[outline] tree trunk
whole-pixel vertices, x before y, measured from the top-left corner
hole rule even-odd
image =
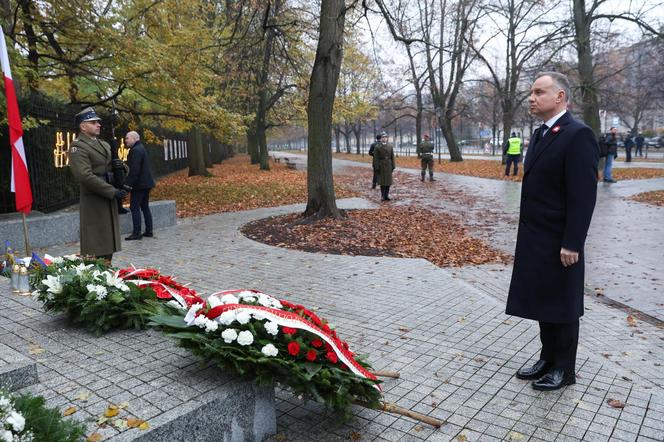
[[[350,135],[350,128],[346,127],[346,132],[345,130],[344,135],[345,149],[347,154],[350,154],[351,152]]]
[[[344,0],[326,0],[321,2],[319,35],[315,60],[311,75],[307,109],[308,123],[308,144],[307,181],[308,197],[307,206],[304,213],[305,217],[316,218],[331,217],[338,218],[342,215],[337,207],[333,184],[331,142],[331,131],[333,107],[343,55],[343,38],[346,6]]]
[[[207,135],[202,135],[201,140],[202,138],[202,149],[205,167],[206,169],[213,167],[212,161],[211,144],[211,138]]]
[[[585,5],[585,0],[573,0],[573,8],[575,32],[575,40],[578,58],[578,71],[582,102],[583,118],[585,123],[592,128],[596,135],[600,135],[601,127],[599,116],[599,105],[593,70],[593,58],[591,44],[591,20],[586,12]]]
[[[256,132],[256,124],[253,120],[248,126],[246,131],[247,137],[247,148],[250,158],[251,164],[255,164],[259,163],[259,151],[258,140]]]
[[[358,121],[357,126],[357,127],[353,129],[356,139],[356,154],[359,155],[361,154],[361,131],[362,123]]]
[[[443,115],[439,119],[439,123],[448,148],[449,153],[451,162],[459,162],[463,161],[462,155],[453,132],[452,123],[452,119],[448,116]]]
[[[338,124],[334,126],[335,139],[336,153],[341,153],[340,139],[340,135],[341,131],[339,126]]]
[[[189,133],[188,142],[189,172],[188,176],[210,176],[211,174],[206,170],[205,165],[201,132],[197,126],[193,126]]]

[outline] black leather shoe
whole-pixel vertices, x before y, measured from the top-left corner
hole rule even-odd
[[[154,236],[153,233],[150,233],[146,232],[141,235],[144,237],[150,237],[150,238]]]
[[[565,386],[575,384],[575,377],[574,373],[568,374],[562,369],[554,369],[537,380],[532,383],[532,387],[536,390],[547,391],[557,390]]]
[[[138,235],[133,234],[125,238],[126,241],[139,240],[143,239],[142,238],[142,235]]]
[[[546,361],[542,360],[538,360],[535,364],[529,367],[523,367],[519,369],[516,373],[516,377],[519,379],[528,380],[535,380],[540,378],[550,370],[550,364]]]

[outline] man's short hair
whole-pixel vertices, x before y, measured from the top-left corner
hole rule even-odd
[[[537,74],[536,79],[544,76],[548,76],[552,79],[553,83],[561,89],[564,93],[566,102],[571,102],[571,93],[570,84],[568,79],[566,75],[557,72],[551,71],[545,71]]]

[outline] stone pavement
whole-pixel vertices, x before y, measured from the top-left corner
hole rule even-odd
[[[661,257],[664,249],[664,208],[631,201],[627,198],[641,192],[664,189],[664,178],[622,181],[615,184],[599,183],[598,188],[598,200],[588,236],[586,248],[586,281],[591,289],[600,289],[604,296],[664,321],[664,280],[662,276],[664,265]],[[477,225],[486,224],[485,220],[490,218],[494,224],[484,233],[484,237],[497,247],[509,253],[514,253],[520,196],[520,183],[436,172],[437,185],[452,193],[472,195],[475,199],[474,206],[456,205],[445,199],[427,201],[427,207],[454,213]],[[333,164],[337,173],[349,166],[367,168],[366,163],[335,159]],[[397,204],[410,202],[399,197],[405,195],[404,185],[396,180],[391,193]],[[299,162],[300,167],[305,167],[306,159],[304,155],[286,154]],[[418,184],[415,193],[424,194],[429,183],[422,185]],[[397,168],[404,173],[418,175],[419,171],[413,169]]]
[[[559,392],[534,392],[528,382],[514,379],[513,372],[539,353],[538,328],[533,322],[504,315],[504,302],[511,268],[504,266],[484,266],[455,269],[438,268],[425,260],[315,254],[278,248],[255,242],[241,235],[238,228],[248,221],[304,209],[300,205],[221,214],[181,221],[178,226],[157,231],[155,238],[123,244],[124,250],[115,257],[116,265],[156,266],[203,291],[237,288],[258,289],[311,307],[334,324],[356,352],[367,354],[375,368],[401,371],[401,379],[387,379],[383,385],[386,399],[447,422],[438,430],[406,418],[356,407],[353,420],[343,425],[316,403],[305,403],[282,389],[277,391],[278,431],[274,441],[366,440],[411,441],[483,441],[506,440],[557,441],[664,441],[664,381],[661,366],[664,362],[664,329],[638,321],[635,327],[628,326],[625,313],[588,297],[582,325],[577,384]],[[154,338],[133,334],[129,345],[126,334],[119,333],[116,345],[128,345],[134,353],[153,352]],[[78,351],[63,348],[63,360],[93,352],[95,339],[87,336]],[[366,199],[341,200],[342,207],[368,207]],[[159,352],[165,357],[180,352],[159,341]],[[55,254],[77,251],[77,244],[48,251]],[[607,401],[614,398],[626,404],[623,409],[609,407]],[[113,389],[117,383],[111,378],[103,388]]]

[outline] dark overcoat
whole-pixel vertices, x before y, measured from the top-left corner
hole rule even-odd
[[[81,133],[78,138],[72,143],[69,153],[69,163],[72,174],[80,186],[80,246],[82,255],[108,255],[121,250],[121,241],[117,208],[115,197],[116,189],[106,181],[105,175],[111,171],[111,155],[110,146],[105,142],[90,137]]]
[[[380,143],[375,148],[373,158],[373,168],[377,171],[378,177],[377,184],[381,186],[391,186],[393,181],[392,173],[395,167],[395,158],[392,145]]]
[[[595,135],[589,127],[576,120],[567,111],[541,138],[538,128],[531,138],[532,142],[526,159],[521,195],[520,215],[513,271],[506,308],[506,314],[551,323],[565,323],[574,321],[583,315],[584,263],[584,244],[596,201],[599,148]],[[560,257],[561,248],[579,252],[579,262],[568,267],[562,265]]]
[[[129,172],[125,180],[125,184],[137,190],[143,190],[155,188],[155,182],[150,168],[150,164],[146,149],[140,141],[137,141],[130,149],[127,160],[127,163],[129,167]]]

